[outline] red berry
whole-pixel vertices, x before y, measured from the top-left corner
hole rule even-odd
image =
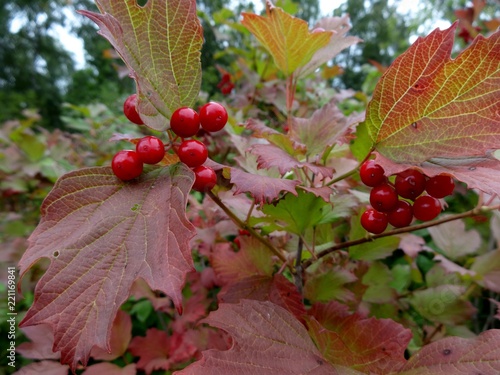
[[[408,169],[396,175],[395,184],[395,188],[398,195],[404,198],[411,199],[413,200],[419,196],[424,191],[426,183],[425,177],[422,173],[415,169]]]
[[[442,174],[430,178],[427,182],[425,188],[426,192],[431,196],[435,198],[443,198],[447,196],[452,194],[455,186],[454,179],[450,176]]]
[[[159,138],[152,136],[146,136],[139,140],[139,141],[136,145],[136,151],[140,159],[143,163],[150,164],[155,164],[161,161],[165,155],[165,151],[163,142]]]
[[[125,100],[123,108],[123,111],[128,120],[138,125],[143,125],[144,123],[140,117],[138,112],[137,109],[138,100],[137,98],[137,94],[132,94]]]
[[[415,201],[413,205],[413,212],[416,219],[423,221],[428,221],[432,220],[438,216],[442,209],[441,205],[438,199],[427,195],[419,196]]]
[[[193,168],[194,167],[201,166],[207,159],[208,155],[208,151],[205,145],[201,142],[197,140],[187,140],[183,141],[177,150],[177,154],[179,157],[180,161]]]
[[[383,168],[373,160],[368,160],[361,165],[360,170],[360,177],[362,182],[366,185],[370,187],[374,187],[380,185],[386,181],[385,172]]]
[[[386,214],[378,211],[372,208],[368,208],[361,216],[360,221],[363,228],[367,231],[374,234],[379,234],[383,232],[387,227],[388,223],[388,219]]]
[[[198,113],[194,109],[187,107],[181,107],[174,112],[170,120],[170,126],[173,132],[177,135],[184,138],[195,136],[200,128],[200,119]]]
[[[205,166],[199,166],[192,169],[195,174],[195,181],[192,189],[198,191],[203,192],[211,190],[215,186],[217,182],[217,177],[213,169]]]
[[[199,114],[200,122],[203,129],[209,132],[215,132],[221,130],[226,124],[228,119],[228,115],[226,110],[221,104],[214,102],[210,102],[201,107]]]
[[[143,168],[143,164],[138,155],[135,151],[131,150],[124,150],[119,152],[113,157],[111,165],[113,172],[119,179],[126,181],[133,179],[141,175]]]
[[[413,210],[411,204],[403,200],[399,200],[395,209],[391,211],[387,214],[388,220],[390,224],[397,228],[408,226],[411,222],[413,218]]]
[[[251,234],[248,230],[242,229],[238,229],[238,234],[241,236],[250,236]]]
[[[373,188],[370,193],[370,203],[375,210],[382,212],[388,212],[394,209],[398,202],[398,197],[395,191],[391,186],[386,183],[384,183]]]

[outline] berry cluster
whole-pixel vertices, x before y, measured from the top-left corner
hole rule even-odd
[[[366,231],[376,234],[383,233],[389,224],[397,228],[408,226],[414,218],[423,221],[432,220],[439,215],[442,209],[439,199],[452,194],[455,186],[453,178],[447,175],[442,174],[429,178],[416,169],[408,169],[396,175],[393,183],[389,181],[383,168],[372,160],[368,160],[360,167],[360,178],[363,183],[372,188],[370,195],[370,203],[372,207],[367,209],[361,216],[361,224]]]
[[[208,157],[207,147],[200,141],[193,139],[184,139],[195,136],[201,129],[207,132],[215,132],[221,130],[227,122],[228,116],[226,109],[220,103],[210,102],[201,107],[199,113],[188,107],[181,107],[174,112],[170,120],[170,127],[175,136],[179,137],[183,140],[179,145],[175,144],[173,148],[180,160],[193,170],[195,174],[194,190],[201,191],[211,190],[216,184],[216,175],[213,169],[203,165]],[[125,181],[131,180],[139,176],[143,170],[143,164],[155,164],[161,161],[165,154],[165,146],[159,138],[152,136],[147,136],[137,141],[136,150],[126,150],[118,152],[112,160],[112,169],[116,176]],[[123,110],[126,117],[132,122],[139,125],[144,124],[137,111],[137,95],[133,94],[128,97],[124,104]]]

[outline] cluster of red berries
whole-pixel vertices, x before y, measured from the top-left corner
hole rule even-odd
[[[368,160],[360,167],[360,178],[363,183],[372,188],[370,195],[370,203],[372,207],[367,209],[361,216],[361,224],[366,231],[376,234],[383,233],[389,224],[397,228],[409,226],[414,216],[417,220],[426,221],[433,220],[443,210],[439,199],[452,194],[455,186],[453,178],[444,174],[437,175],[429,178],[416,169],[408,169],[396,175],[394,182],[390,182],[386,176],[383,168],[372,160]]]
[[[170,126],[173,133],[183,140],[179,145],[174,145],[173,149],[181,161],[191,168],[195,174],[194,190],[201,191],[211,190],[216,184],[216,175],[213,169],[203,165],[208,157],[207,147],[200,141],[193,139],[186,139],[194,136],[200,131],[200,127],[207,132],[215,132],[221,130],[227,122],[228,116],[226,109],[220,103],[210,102],[201,107],[199,113],[188,107],[181,107],[174,112],[170,120]],[[131,180],[139,176],[143,170],[143,164],[155,164],[161,161],[165,155],[165,146],[159,138],[152,136],[147,136],[140,139],[136,145],[136,150],[126,150],[118,152],[112,160],[112,170],[117,177],[125,181]],[[144,124],[137,111],[137,95],[133,94],[128,97],[124,104],[123,110],[126,117],[132,122],[139,125]]]

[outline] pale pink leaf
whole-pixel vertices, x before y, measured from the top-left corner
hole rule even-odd
[[[133,363],[128,365],[124,367],[120,367],[112,363],[104,362],[98,363],[90,366],[81,374],[84,375],[136,375],[137,371],[136,370],[136,365]]]
[[[452,260],[457,260],[467,255],[475,253],[479,248],[481,244],[481,238],[478,232],[473,229],[465,231],[465,221],[459,220],[452,221],[428,228],[430,234],[436,245],[446,257]]]
[[[46,324],[35,325],[22,328],[23,333],[32,341],[30,342],[22,342],[16,349],[16,351],[26,358],[35,359],[60,359],[60,352],[53,352],[52,349],[54,342],[54,336],[51,327]]]
[[[296,74],[298,77],[307,75],[312,73],[323,64],[331,60],[341,51],[361,41],[358,37],[345,35],[350,29],[349,18],[348,14],[341,17],[328,17],[320,19],[313,28],[321,28],[327,31],[331,31],[333,32],[329,42],[326,46],[315,52],[310,61],[302,67],[297,68]]]
[[[39,374],[48,375],[68,375],[69,365],[64,365],[55,361],[45,360],[38,362],[34,362],[25,366],[24,366],[17,371],[12,374],[15,375],[41,375]]]

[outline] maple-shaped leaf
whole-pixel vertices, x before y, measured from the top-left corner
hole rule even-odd
[[[142,277],[153,290],[159,290],[172,298],[176,306],[180,309],[182,296],[181,292],[186,274],[193,269],[189,243],[194,234],[194,228],[185,215],[187,197],[193,182],[193,173],[181,163],[170,167],[156,168],[144,174],[136,181],[124,183],[116,178],[110,167],[89,168],[69,173],[60,178],[43,203],[41,209],[42,217],[40,223],[29,239],[29,247],[18,265],[22,276],[39,258],[48,258],[51,262],[47,271],[36,286],[33,304],[20,325],[49,324],[53,330],[55,339],[53,351],[61,351],[61,361],[75,369],[79,361],[86,365],[93,345],[108,350],[112,324],[119,307],[128,298],[133,281]]]
[[[489,330],[482,333],[476,338],[469,339],[457,337],[450,337],[442,339],[425,346],[409,359],[405,366],[398,373],[391,373],[391,375],[439,375],[462,374],[496,374],[500,373],[500,330]]]
[[[239,304],[220,304],[219,309],[211,313],[205,322],[228,332],[233,337],[233,344],[230,350],[226,351],[211,350],[202,352],[202,358],[176,374],[181,375],[223,375],[246,374],[272,375],[279,374],[349,375],[360,374],[359,372],[346,368],[329,364],[321,355],[311,340],[304,326],[288,311],[268,301],[241,300]]]
[[[500,30],[488,37],[478,36],[471,45],[455,58],[451,59],[456,23],[446,30],[436,30],[424,38],[419,38],[406,52],[399,56],[381,78],[366,111],[366,123],[358,130],[362,141],[366,141],[367,150],[373,147],[379,154],[378,162],[383,166],[388,174],[396,173],[412,165],[419,166],[429,175],[447,172],[472,187],[477,187],[491,193],[500,193],[500,162],[491,155],[492,151],[500,148],[500,57]],[[494,181],[488,184],[488,177]]]
[[[305,76],[312,73],[323,64],[331,60],[342,50],[361,41],[358,37],[345,35],[350,29],[349,18],[348,14],[341,17],[328,17],[320,19],[313,28],[317,29],[318,28],[333,32],[327,45],[315,52],[310,61],[302,67],[297,70],[297,76]]]
[[[240,300],[247,299],[262,301],[269,301],[288,310],[300,320],[306,312],[302,299],[302,295],[298,291],[295,285],[288,280],[281,274],[275,274],[274,276],[260,275],[250,276],[235,282],[225,285],[218,294],[219,303],[238,303]]]
[[[296,142],[304,144],[307,148],[306,155],[310,157],[317,158],[321,157],[326,148],[340,142],[346,131],[352,123],[340,110],[337,105],[337,101],[334,99],[319,109],[314,112],[310,118],[302,118],[292,117],[290,128],[290,138]]]
[[[384,319],[366,318],[357,313],[353,314],[349,313],[344,305],[333,301],[327,304],[315,304],[310,311],[310,317],[307,322],[309,331],[318,348],[330,363],[341,365],[358,370],[364,373],[386,375],[389,371],[400,368],[405,364],[404,353],[412,336],[411,331],[407,329],[390,319]]]
[[[280,70],[288,76],[294,73],[296,69],[302,67],[309,62],[314,54],[329,43],[332,33],[331,31],[310,32],[307,22],[298,18],[292,16],[284,12],[281,8],[274,7],[269,0],[266,3],[266,17],[244,12],[242,14],[243,18],[242,23],[259,41],[269,52],[272,55],[276,65]]]
[[[111,43],[130,70],[131,77],[136,81],[139,95],[138,112],[147,126],[157,130],[165,130],[172,113],[181,106],[192,106],[198,95],[201,82],[201,48],[203,41],[203,31],[196,12],[196,0],[174,0],[164,1],[150,0],[142,7],[136,1],[126,0],[95,0],[101,14],[85,11],[80,12],[96,23],[100,29],[99,33]]]

